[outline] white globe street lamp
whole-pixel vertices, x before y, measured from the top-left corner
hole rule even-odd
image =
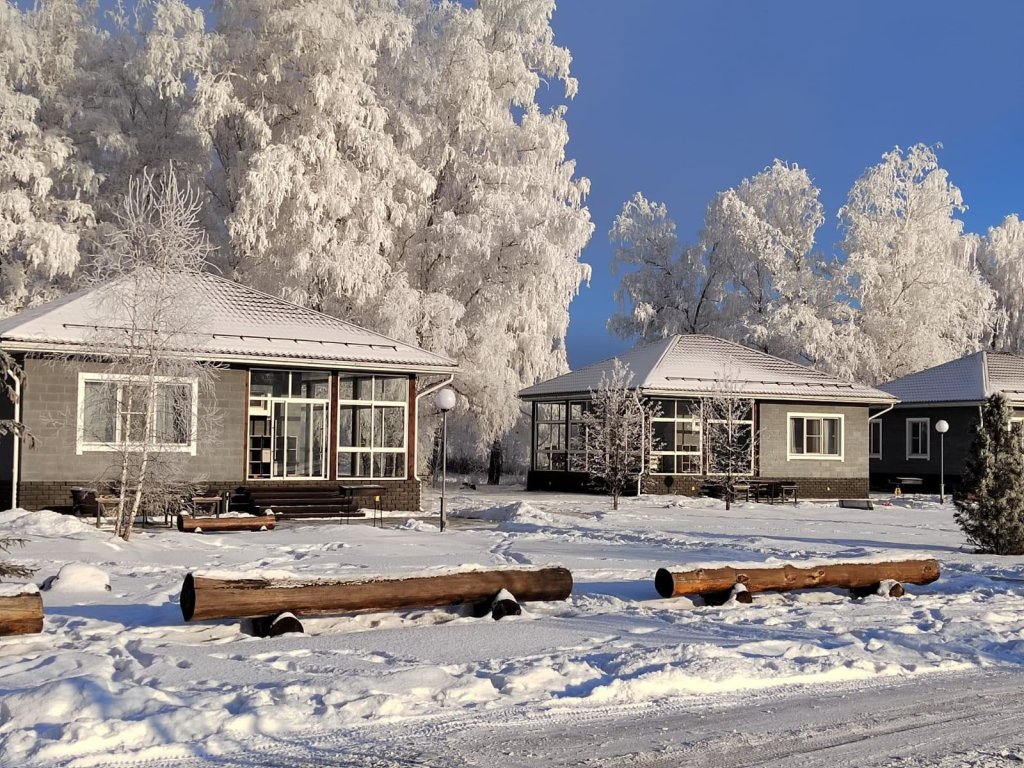
[[[442,445],[441,449],[442,459],[442,478],[440,512],[440,531],[444,532],[446,525],[446,470],[447,448],[447,413],[455,407],[456,397],[454,390],[446,386],[435,394],[434,402],[442,415]]]
[[[935,429],[940,435],[940,503],[944,503],[944,435],[949,429],[949,424],[944,420],[938,420],[935,425]]]

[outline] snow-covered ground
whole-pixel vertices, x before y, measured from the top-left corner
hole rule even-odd
[[[482,491],[461,491],[448,501],[457,518],[443,535],[434,522],[391,517],[384,529],[354,524],[284,522],[273,532],[187,535],[164,529],[137,530],[129,544],[74,518],[16,510],[0,513],[0,532],[29,539],[10,559],[36,567],[38,585],[70,563],[96,567],[67,569],[55,588],[43,592],[47,616],[43,634],[0,639],[0,766],[101,766],[142,764],[385,765],[401,739],[439,743],[462,727],[479,735],[524,721],[549,734],[591,722],[623,732],[673,713],[707,713],[769,695],[776,704],[793,690],[877,696],[882,711],[890,690],[907,690],[905,706],[936,707],[922,692],[982,675],[1019,674],[1024,666],[1024,559],[978,556],[965,551],[950,508],[929,497],[909,498],[869,511],[839,509],[835,504],[763,505],[740,503],[727,513],[720,501],[663,497],[626,498],[616,513],[603,497]],[[472,566],[561,564],[572,570],[576,585],[568,602],[525,605],[524,615],[495,622],[448,608],[303,620],[307,634],[260,640],[243,633],[237,620],[184,625],[177,601],[182,579],[189,570],[290,571],[303,576],[360,577]],[[756,595],[752,606],[701,607],[686,599],[659,599],[652,583],[658,566],[875,558],[938,557],[943,577],[929,586],[909,586],[906,598],[853,600],[835,590]],[[518,765],[512,736],[504,747],[467,738],[464,765]],[[1019,738],[1010,733],[1000,759],[1024,761]],[[581,749],[558,764],[601,764],[596,753]],[[336,744],[331,764],[309,752],[313,744]],[[671,755],[674,726],[664,725],[659,749]],[[533,738],[533,764],[545,764],[541,742]],[[455,764],[456,742],[444,762],[416,764]]]

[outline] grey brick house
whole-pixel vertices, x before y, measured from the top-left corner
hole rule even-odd
[[[878,387],[900,400],[896,407],[872,422],[870,445],[870,464],[872,484],[880,489],[894,486],[900,476],[920,479],[923,484],[910,486],[916,490],[939,491],[940,453],[944,453],[946,489],[952,489],[959,480],[980,418],[980,406],[987,397],[996,392],[1002,392],[1015,410],[1015,418],[1024,421],[1024,357],[1002,352],[982,351],[884,383]],[[948,432],[941,439],[934,426],[942,419],[949,424]]]
[[[632,376],[630,386],[660,405],[660,414],[650,425],[658,446],[648,458],[644,492],[695,495],[706,480],[707,450],[714,450],[702,438],[701,398],[720,389],[725,379],[730,393],[750,400],[749,430],[757,436],[746,473],[753,479],[797,482],[801,498],[864,497],[869,487],[868,442],[870,409],[893,407],[897,398],[876,388],[854,383],[709,335],[684,335],[667,338],[626,352],[617,358],[628,365]],[[586,488],[588,480],[580,419],[591,393],[612,370],[616,357],[523,389],[519,394],[532,408],[532,442],[528,489],[579,490]]]
[[[383,484],[382,503],[386,509],[417,510],[420,506],[420,483],[416,476],[416,426],[419,399],[455,374],[453,361],[211,274],[183,278],[181,300],[204,310],[202,330],[188,355],[219,365],[212,394],[220,421],[214,435],[185,428],[173,433],[164,449],[187,454],[187,469],[211,489],[248,488],[335,489],[341,484]],[[110,479],[111,436],[119,426],[120,385],[96,357],[90,333],[98,325],[120,328],[117,316],[96,319],[96,289],[73,294],[0,321],[0,344],[23,368],[18,405],[5,402],[6,416],[20,419],[35,438],[34,446],[6,435],[0,445],[0,506],[9,503],[31,509],[68,505],[73,486],[96,486]],[[202,396],[192,380],[166,383],[193,411]],[[102,393],[109,401],[102,408],[86,407],[86,394]]]

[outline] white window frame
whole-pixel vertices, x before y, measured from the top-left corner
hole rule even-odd
[[[350,480],[369,480],[395,481],[408,479],[409,453],[409,376],[396,374],[365,374],[349,372],[338,372],[339,392],[335,405],[339,410],[345,406],[369,407],[371,428],[370,445],[366,447],[340,446],[340,415],[333,437],[336,447],[336,457],[343,453],[353,455],[353,460],[360,454],[369,454],[370,475],[342,475],[338,473],[337,458],[332,471],[340,484]],[[374,445],[376,434],[375,410],[379,407],[403,407],[403,422],[402,445],[398,447],[378,447]],[[371,378],[371,399],[365,400],[345,399],[340,396],[340,380],[352,378]],[[403,471],[400,476],[378,476],[373,473],[374,458],[375,454],[400,454],[404,454]],[[398,378],[405,380],[405,399],[401,401],[377,400],[377,378],[387,379]]]
[[[845,461],[845,444],[846,438],[845,415],[841,413],[809,412],[786,412],[786,441],[787,461],[813,460],[818,461]],[[793,421],[798,418],[805,421],[804,432],[806,447],[806,423],[807,419],[816,420],[837,420],[840,426],[839,454],[813,453],[794,453],[792,449],[793,441]],[[824,432],[822,432],[822,441],[824,445]]]
[[[657,476],[682,476],[691,477],[702,476],[705,465],[703,453],[704,439],[703,418],[699,415],[677,416],[679,404],[692,402],[687,399],[676,399],[673,406],[676,410],[672,416],[660,415],[652,418],[649,431],[652,444],[654,436],[654,424],[659,423],[673,423],[673,439],[677,432],[678,425],[684,423],[692,426],[697,435],[697,450],[667,450],[663,449],[650,451],[649,462],[651,469],[650,474]],[[679,457],[684,456],[697,457],[698,465],[697,471],[691,473],[661,472],[653,471],[653,467],[660,465],[660,458],[664,456],[672,456],[674,468]],[[671,398],[657,398],[661,400],[667,400]]]
[[[881,459],[883,447],[882,438],[882,421],[879,419],[869,419],[869,458]],[[871,447],[872,437],[872,433],[877,426],[878,432],[878,448],[877,452],[872,452]]]
[[[906,457],[907,460],[930,460],[930,445],[931,423],[930,417],[906,418],[905,423]],[[912,453],[911,447],[912,441],[912,425],[924,425],[924,431],[925,453]]]
[[[536,471],[555,472],[569,471],[569,423],[570,401],[561,400],[553,401],[538,401],[534,403],[533,433],[532,437],[533,443],[533,464],[532,468]],[[541,450],[539,443],[539,434],[542,426],[556,425],[560,427],[562,439],[562,444],[561,448]],[[540,407],[546,405],[562,406],[563,414],[560,419],[540,418]],[[552,459],[553,455],[565,455],[565,466],[561,468],[554,468]],[[541,456],[547,456],[548,467],[540,467]]]
[[[1013,416],[1010,420],[1009,428],[1012,430],[1019,425],[1021,428],[1022,439],[1022,443],[1024,443],[1024,416]]]
[[[79,372],[78,379],[76,433],[76,454],[80,455],[89,452],[111,452],[125,449],[132,450],[142,450],[141,443],[121,443],[120,399],[115,407],[115,438],[114,442],[90,441],[85,439],[84,408],[85,404],[86,386],[87,382],[132,382],[136,385],[144,385],[147,378],[128,374]],[[160,385],[190,386],[191,390],[191,409],[190,442],[186,444],[155,444],[149,447],[153,452],[187,453],[195,457],[197,448],[198,408],[198,379],[194,377],[179,377],[155,376],[155,381]],[[155,408],[155,402],[150,405]]]

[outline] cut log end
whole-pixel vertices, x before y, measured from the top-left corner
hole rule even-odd
[[[656,573],[655,578],[655,588],[659,595],[664,598],[669,598],[674,596],[675,592],[675,581],[671,572],[667,569],[663,568],[659,568]]]
[[[41,595],[37,592],[0,597],[0,636],[31,634],[40,633],[43,627],[43,607]]]

